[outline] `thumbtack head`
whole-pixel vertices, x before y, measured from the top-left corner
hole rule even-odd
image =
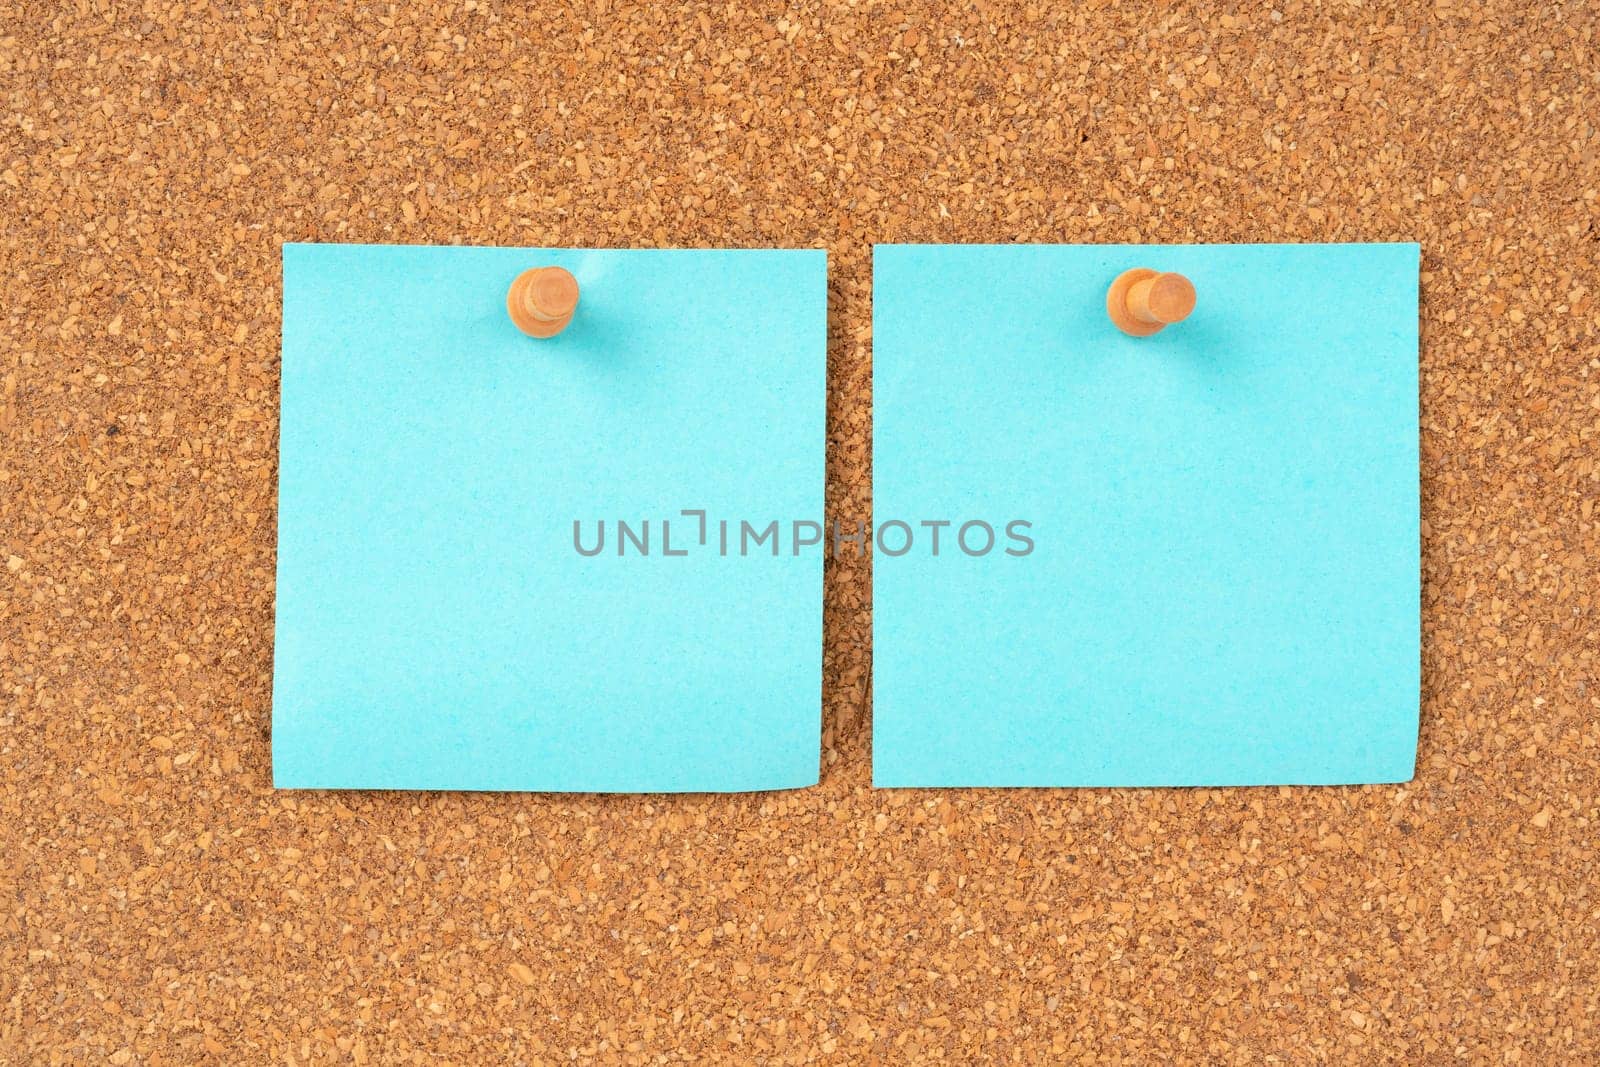
[[[560,332],[571,322],[579,297],[578,283],[571,273],[560,267],[549,266],[530,269],[522,273],[512,282],[507,295],[508,312],[514,325],[525,334],[538,338],[549,338]]]
[[[1153,335],[1170,324],[1181,321],[1192,312],[1196,301],[1194,285],[1182,274],[1157,272],[1146,268],[1135,268],[1125,272],[1112,283],[1107,295],[1107,311],[1114,324],[1125,333],[1140,337]]]

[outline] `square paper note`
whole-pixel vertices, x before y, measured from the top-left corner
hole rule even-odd
[[[886,786],[1122,786],[1397,782],[1413,776],[1419,699],[1418,246],[1396,245],[1149,247],[878,247],[875,258],[874,782]],[[1195,283],[1199,302],[1189,319],[1142,340],[1118,332],[1105,310],[1109,283],[1133,266],[1184,273]]]
[[[287,245],[284,249],[284,311],[273,761],[279,787],[624,791],[752,790],[815,784],[819,760],[822,555],[816,550],[722,548],[719,523],[822,518],[825,444],[825,254],[819,251],[588,251],[493,248]],[[520,334],[507,317],[506,289],[522,270],[546,264],[568,268],[581,286],[577,314],[565,332],[542,342]]]

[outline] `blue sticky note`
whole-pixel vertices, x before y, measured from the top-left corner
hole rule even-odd
[[[737,535],[725,549],[718,524],[822,519],[825,431],[826,260],[822,251],[595,251],[502,248],[285,245],[273,762],[278,787],[612,791],[727,791],[799,787],[817,782],[820,750],[822,554],[768,538],[742,553]],[[582,293],[572,325],[548,341],[523,336],[507,317],[506,289],[521,271],[549,264],[571,270]]]
[[[881,786],[1149,786],[1400,782],[1414,775],[1419,700],[1418,245],[992,247],[878,246],[874,266],[874,783]],[[1199,302],[1189,319],[1142,340],[1121,334],[1107,317],[1106,289],[1121,272],[1137,266],[1184,273],[1195,283]]]

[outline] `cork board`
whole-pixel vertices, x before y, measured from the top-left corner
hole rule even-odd
[[[1596,644],[1597,254],[1596,15],[1582,5],[1230,5],[840,3],[801,5],[415,5],[97,3],[0,7],[0,988],[0,1060],[45,1063],[516,1063],[1579,1062],[1600,1056]],[[1414,241],[1422,242],[1423,715],[1418,778],[1406,786],[1301,790],[870,791],[869,562],[837,560],[826,575],[823,784],[810,790],[738,798],[274,793],[268,785],[280,245],[283,241],[825,247],[830,251],[829,513],[847,524],[870,517],[870,245],[876,241]]]

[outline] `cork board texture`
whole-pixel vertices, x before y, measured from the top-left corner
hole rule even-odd
[[[3,3],[0,12],[0,1060],[12,1063],[506,1063],[1591,1062],[1600,1057],[1596,515],[1599,413],[1596,11],[1586,3],[1204,4],[839,2],[818,5],[145,3]],[[870,791],[870,562],[839,559],[826,572],[823,784],[807,791],[728,797],[273,793],[268,782],[281,242],[312,241],[639,246],[799,246],[830,250],[828,508],[845,524],[870,517],[870,249],[873,241],[1181,242],[1416,240],[1422,243],[1423,705],[1418,779],[1404,786],[1306,790]]]

